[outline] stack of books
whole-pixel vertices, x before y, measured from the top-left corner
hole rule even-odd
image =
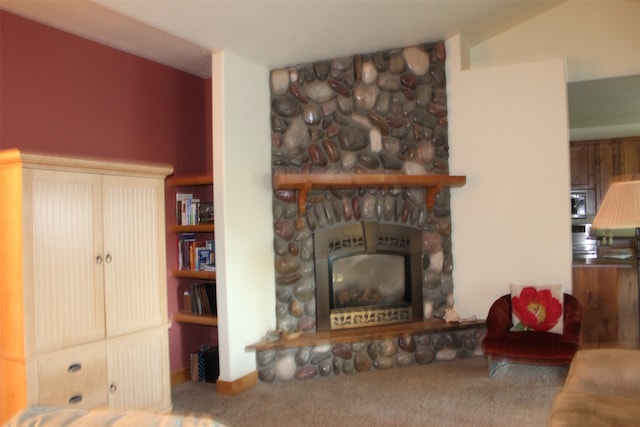
[[[216,288],[215,283],[211,282],[206,283],[201,283],[193,284],[190,289],[191,301],[191,313],[196,315],[205,316],[214,316],[217,314],[216,297]]]
[[[181,233],[178,237],[178,268],[182,270],[215,271],[215,243],[213,239],[205,240],[196,240],[196,233]]]
[[[209,202],[201,202],[200,199],[193,198],[193,194],[177,193],[176,196],[176,224],[185,226],[189,225],[210,224],[214,222],[214,216],[213,203]]]

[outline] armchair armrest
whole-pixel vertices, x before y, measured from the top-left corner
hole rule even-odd
[[[500,336],[509,331],[512,326],[511,301],[511,296],[507,294],[496,300],[491,306],[486,319],[486,325],[487,331],[486,336]]]
[[[570,367],[565,383],[564,391],[583,392],[599,395],[614,396],[632,399],[640,399],[640,370],[636,368],[640,365],[640,351],[632,349],[593,349],[589,350],[581,350],[576,353]]]
[[[576,298],[569,294],[564,294],[564,312],[563,337],[564,341],[576,343],[580,343],[581,339],[581,331],[583,315],[583,309],[582,307]]]

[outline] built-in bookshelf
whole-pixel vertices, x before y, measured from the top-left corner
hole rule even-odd
[[[215,283],[216,278],[215,263],[215,251],[213,243],[215,232],[215,225],[213,219],[213,177],[209,175],[199,175],[195,176],[174,177],[167,179],[167,185],[175,189],[176,217],[174,223],[168,227],[168,231],[176,236],[174,241],[179,245],[178,252],[178,257],[171,270],[171,275],[183,281],[191,280],[190,289],[194,288],[198,282],[207,281]],[[210,252],[210,261],[206,262],[206,271],[197,265],[197,256],[192,252],[189,260],[189,254],[182,253],[188,246],[181,246],[179,242],[182,236],[195,235],[193,241],[206,242]],[[199,314],[183,304],[180,311],[173,315],[173,320],[177,322],[209,326],[217,326],[217,317],[213,314]],[[184,298],[180,294],[178,298]],[[210,187],[204,190],[203,187]]]

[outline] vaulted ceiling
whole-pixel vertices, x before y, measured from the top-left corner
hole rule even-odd
[[[203,77],[211,77],[211,52],[218,50],[230,51],[272,69],[294,64],[445,39],[461,33],[469,45],[473,46],[561,4],[566,0],[136,0],[0,0],[0,8],[40,23]],[[569,84],[570,127],[598,126],[621,117],[640,117],[640,75],[621,78]]]
[[[271,68],[276,68],[294,64],[445,39],[462,32],[472,46],[562,3],[564,0],[307,0],[157,0],[135,1],[109,0],[0,0],[0,8],[58,29],[204,77],[210,76],[210,51],[228,50]]]

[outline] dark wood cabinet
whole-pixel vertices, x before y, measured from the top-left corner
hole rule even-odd
[[[618,265],[596,265],[574,266],[572,270],[573,276],[573,294],[583,306],[584,312],[582,327],[582,337],[583,345],[590,347],[605,346],[615,344],[634,346],[640,344],[640,321],[638,299],[638,267],[634,264],[622,264]]]
[[[601,203],[612,180],[616,177],[640,174],[640,136],[631,137],[572,142],[570,148],[571,190],[587,190],[592,199],[590,203],[593,207],[593,211],[586,214],[594,215]]]

